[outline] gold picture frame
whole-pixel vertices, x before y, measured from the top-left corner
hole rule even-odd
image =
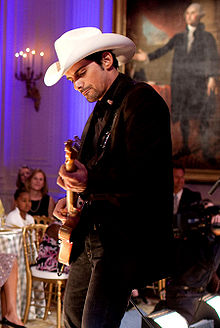
[[[196,155],[202,153],[197,150],[197,153],[193,156],[190,157],[184,156],[185,162],[179,164],[184,165],[186,170],[186,179],[188,182],[211,183],[219,179],[220,173],[220,101],[220,89],[219,76],[216,80],[218,93],[216,97],[217,101],[217,107],[216,112],[217,122],[213,120],[214,127],[218,130],[215,142],[217,144],[215,148],[217,150],[214,164],[202,162],[197,166]],[[153,2],[149,0],[135,0],[137,1],[129,0],[114,0],[113,25],[113,32],[121,34],[130,37],[136,42],[137,39],[140,40],[144,37],[137,35],[135,41],[129,34],[129,22],[132,27],[132,32],[135,32],[136,25],[135,20],[132,24],[132,18],[135,11],[129,10],[133,14],[128,14],[131,1],[137,6],[139,1],[143,4],[149,2],[152,4]],[[216,1],[212,0],[203,0],[201,2],[208,15],[205,24],[209,32],[213,34],[216,41],[218,52],[219,54],[220,44],[220,25],[218,24],[220,16],[220,0]],[[180,17],[184,17],[183,8],[188,6],[191,2],[186,0],[179,1],[172,0],[174,1],[168,1],[168,6],[181,4],[181,8],[178,9],[179,20],[180,22]],[[175,129],[171,123],[172,137],[174,147],[176,140]],[[157,15],[163,14],[163,8],[158,8]],[[121,70],[123,72],[129,72],[129,68],[124,66]],[[155,1],[154,4],[160,4],[165,3],[161,1]],[[139,14],[143,16],[142,10]],[[169,67],[171,67],[171,63],[169,62]],[[174,161],[178,163],[178,159]],[[219,122],[219,128],[217,127]],[[192,161],[194,165],[191,165]],[[145,82],[149,83],[148,80]],[[141,45],[139,44],[137,48]]]

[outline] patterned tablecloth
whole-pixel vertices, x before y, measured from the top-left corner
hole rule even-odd
[[[26,304],[26,270],[25,266],[23,246],[22,235],[22,230],[21,228],[17,229],[10,228],[3,227],[5,228],[0,228],[0,253],[9,253],[14,254],[17,256],[18,266],[18,273],[17,296],[17,311],[19,316],[23,317],[24,312]]]
[[[22,228],[15,228],[5,226],[0,228],[0,253],[9,253],[17,255],[18,267],[18,273],[17,296],[17,314],[23,319],[26,305],[26,288],[27,284],[26,273],[26,267],[25,263],[23,243],[22,234]],[[38,303],[40,305],[45,306],[44,291],[44,286],[42,282],[35,281],[33,284],[34,288],[38,288],[35,297],[39,298]],[[29,310],[29,314],[28,319],[31,320],[36,319],[36,317],[42,318],[44,315],[44,308],[36,308],[32,305]],[[0,308],[0,315],[1,313],[1,306]]]

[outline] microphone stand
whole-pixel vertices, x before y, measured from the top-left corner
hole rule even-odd
[[[140,310],[139,308],[135,303],[132,298],[131,296],[129,300],[129,301],[136,309],[140,314],[142,318],[147,325],[147,327],[152,328],[156,327],[154,326],[153,326],[149,319],[143,315],[143,314]]]
[[[220,183],[220,177],[211,188],[208,192],[209,195],[211,195],[215,192],[218,187]]]

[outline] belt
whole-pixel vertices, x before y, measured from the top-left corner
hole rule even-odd
[[[101,200],[101,202],[105,201],[109,202],[114,205],[118,207],[119,205],[120,207],[120,204],[118,200],[115,195],[107,194],[90,194],[88,200],[88,204],[90,205],[95,202],[96,204],[96,202],[100,202]]]
[[[120,199],[131,197],[133,195],[130,193],[91,193],[89,196],[89,200],[109,200],[117,198]]]
[[[94,202],[99,201],[105,201],[109,202],[118,207],[119,205],[120,207],[120,200],[131,198],[132,194],[130,193],[95,193],[95,194],[93,193],[88,196],[88,202],[91,204],[94,200]]]

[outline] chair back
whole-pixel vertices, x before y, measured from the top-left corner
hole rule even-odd
[[[40,244],[42,240],[48,225],[42,224],[33,224],[23,228],[23,237],[24,251],[26,266],[27,288],[26,306],[23,320],[25,324],[28,319],[29,314],[31,305],[41,308],[45,308],[45,311],[43,319],[46,320],[48,315],[49,310],[51,305],[52,296],[55,295],[57,296],[57,328],[61,328],[61,317],[62,301],[61,303],[62,295],[62,288],[65,289],[65,285],[68,275],[64,274],[59,278],[56,272],[45,272],[38,270],[35,266],[37,257],[39,252]],[[46,299],[46,304],[41,304],[42,298],[42,290]]]
[[[36,259],[38,254],[39,248],[40,243],[46,230],[48,226],[49,225],[39,224],[30,224],[32,225],[25,226],[23,229],[23,238],[24,252],[26,267],[27,274],[31,274],[31,272],[30,267],[36,264]]]
[[[41,216],[36,216],[38,215],[34,216],[33,217],[36,225],[37,224],[45,224],[43,225],[47,224],[48,225],[55,221],[56,220],[52,217],[48,217],[43,215]]]

